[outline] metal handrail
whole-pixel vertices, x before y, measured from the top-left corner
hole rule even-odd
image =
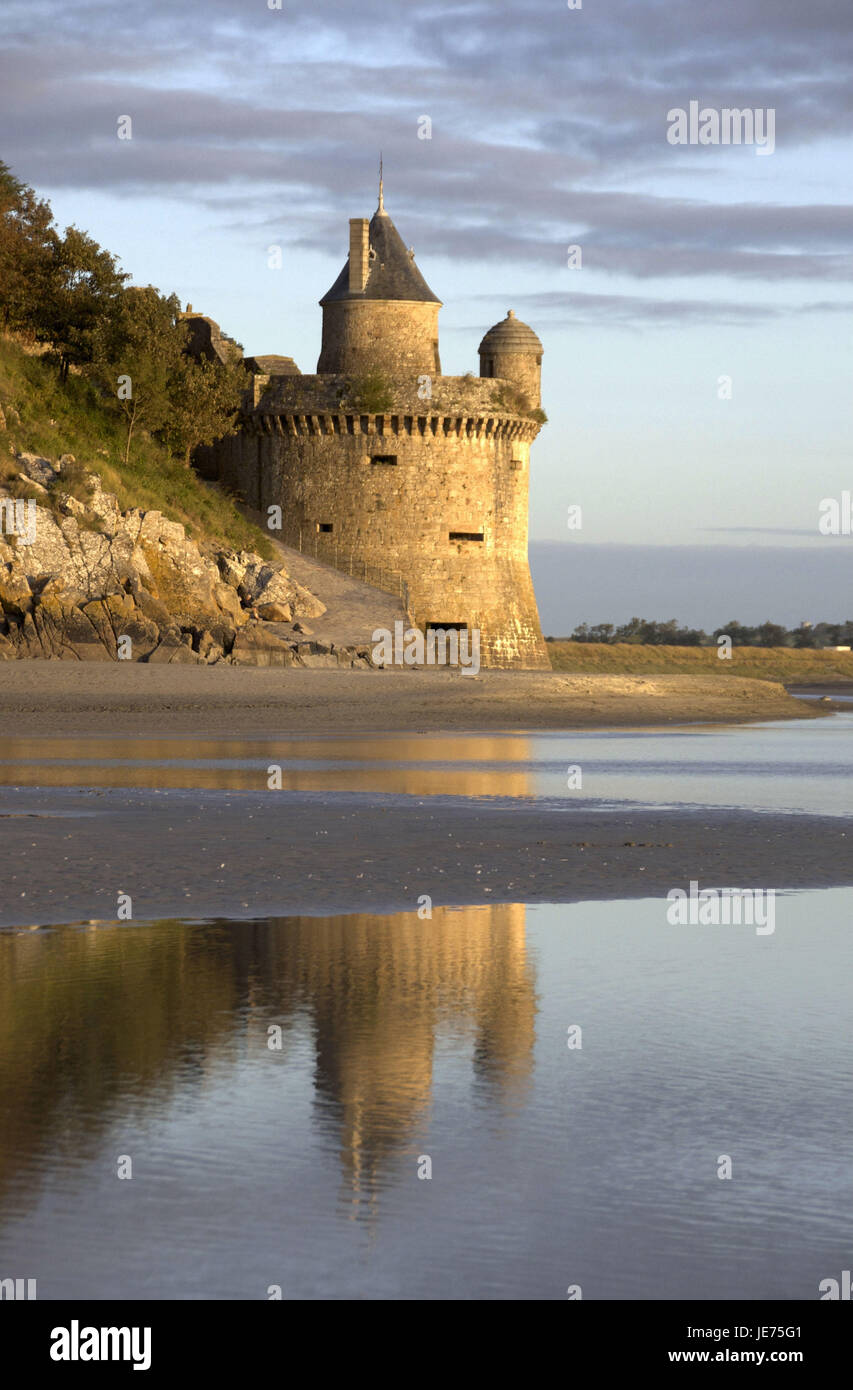
[[[337,541],[325,541],[322,533],[315,532],[306,538],[301,527],[299,531],[298,548],[301,553],[310,555],[315,559],[328,564],[336,569],[400,599],[407,617],[410,611],[409,586],[402,573],[389,567],[372,564],[354,555],[352,550],[347,552],[339,546]]]

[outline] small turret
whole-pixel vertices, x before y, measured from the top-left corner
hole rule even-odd
[[[535,332],[516,317],[513,311],[509,309],[506,318],[486,332],[479,346],[480,376],[486,378],[494,377],[508,380],[526,396],[532,409],[541,406],[541,366],[543,347]]]

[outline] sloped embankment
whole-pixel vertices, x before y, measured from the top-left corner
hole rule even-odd
[[[326,606],[279,564],[271,564],[253,551],[232,551],[213,542],[190,540],[184,527],[155,510],[122,509],[115,495],[103,489],[99,475],[81,468],[69,454],[54,462],[34,454],[19,453],[5,466],[0,488],[0,659],[39,658],[92,661],[109,660],[194,664],[369,666],[369,653],[304,639],[301,620],[322,616]]]

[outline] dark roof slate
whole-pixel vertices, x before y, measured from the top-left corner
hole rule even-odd
[[[349,264],[347,260],[334,284],[320,301],[320,305],[343,300],[394,300],[441,303],[430,289],[403,242],[390,217],[384,209],[378,209],[371,220],[369,227],[370,256],[367,282],[363,291],[351,293],[349,289]]]

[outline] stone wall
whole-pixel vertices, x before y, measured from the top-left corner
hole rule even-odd
[[[513,415],[506,402],[517,397],[517,384],[509,379],[482,378],[471,375],[453,377],[424,372],[417,375],[385,376],[391,403],[385,414],[418,417],[439,416],[478,420]],[[254,390],[246,396],[246,413],[272,416],[326,413],[363,413],[358,404],[359,379],[353,374],[334,373],[329,374],[278,376],[271,374],[254,377]]]
[[[334,399],[339,383],[321,378],[292,378],[279,382],[247,418],[242,432],[221,442],[207,453],[207,469],[257,508],[283,507],[283,541],[345,568],[350,559],[399,571],[408,585],[410,610],[416,625],[462,623],[480,630],[482,665],[549,667],[527,561],[527,529],[530,445],[539,428],[533,420],[498,413],[489,405],[500,382],[439,377],[431,403],[414,401],[414,409],[375,416],[323,409],[324,402]],[[436,413],[437,400],[454,407],[449,414]],[[480,406],[470,415],[459,413],[463,406]],[[301,410],[294,410],[302,381]]]
[[[529,352],[522,353],[494,352],[489,358],[494,368],[492,375],[496,378],[505,379],[526,397],[531,407],[536,408],[541,405],[541,359],[536,355]]]
[[[440,374],[438,318],[439,303],[433,302],[414,303],[405,301],[341,300],[324,305],[322,344],[317,370],[320,374],[348,372],[357,374],[375,370],[397,377],[415,377],[423,373]]]

